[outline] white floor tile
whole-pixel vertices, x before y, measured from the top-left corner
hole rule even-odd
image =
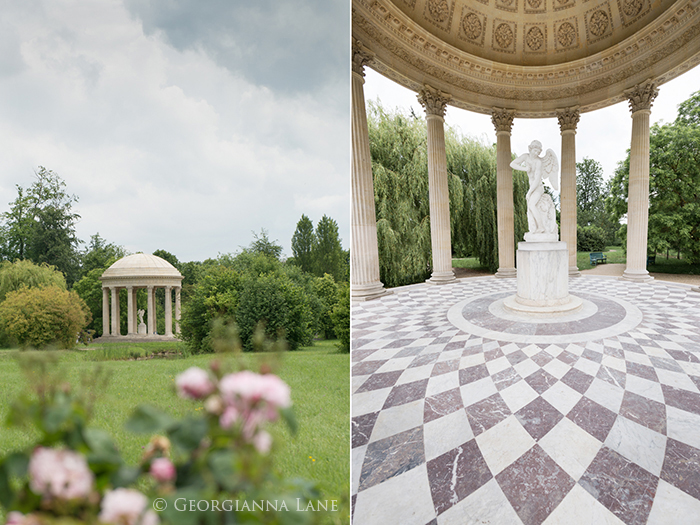
[[[461,409],[448,415],[429,422],[424,425],[424,433],[425,455],[427,461],[439,456],[459,446],[473,438],[473,432],[470,426],[465,410]]]
[[[666,445],[666,437],[622,416],[618,416],[605,441],[605,445],[656,476],[660,475],[664,460]]]
[[[577,482],[589,466],[602,446],[602,443],[567,418],[563,418],[552,430],[539,440],[539,444],[545,452],[571,476]]]
[[[516,460],[534,445],[535,441],[517,420],[515,416],[510,416],[503,421],[476,437],[477,442],[486,462],[494,476],[500,472]]]

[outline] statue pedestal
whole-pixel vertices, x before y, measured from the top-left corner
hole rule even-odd
[[[569,295],[568,288],[568,278],[569,268],[567,243],[555,240],[554,242],[519,242],[517,253],[517,294],[505,299],[503,304],[508,309],[525,314],[544,314],[548,315],[567,314],[579,309],[582,305],[582,299]]]
[[[145,323],[140,323],[138,326],[138,334],[141,335],[147,335],[147,327]]]

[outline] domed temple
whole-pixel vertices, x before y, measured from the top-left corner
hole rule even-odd
[[[141,253],[127,256],[115,262],[101,276],[103,295],[103,337],[114,338],[120,337],[173,339],[173,325],[172,292],[175,291],[175,334],[179,331],[181,284],[183,277],[175,267],[165,260],[153,255]],[[157,324],[155,302],[155,292],[157,288],[165,288],[165,334],[158,335],[156,330]],[[123,289],[127,289],[127,335],[122,335],[120,327],[120,311],[119,292]],[[147,310],[138,314],[136,296],[138,289],[147,289]],[[146,323],[143,322],[143,313],[146,313]]]

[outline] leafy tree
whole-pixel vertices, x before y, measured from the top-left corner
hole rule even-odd
[[[85,304],[75,292],[70,292],[57,286],[49,286],[40,288],[26,288],[16,291],[10,292],[0,306],[0,329],[22,347],[44,348],[50,345],[58,345],[64,348],[71,348],[75,345],[78,334],[86,326],[90,319],[90,314]]]
[[[85,327],[94,331],[94,337],[98,337],[103,335],[103,302],[102,282],[99,279],[106,268],[98,267],[87,272],[79,281],[74,284],[72,289],[84,302],[91,315],[91,322]],[[124,309],[120,303],[120,314],[124,314]]]
[[[90,237],[90,242],[81,256],[82,265],[81,266],[81,275],[84,276],[93,270],[98,269],[105,270],[115,262],[127,255],[125,248],[108,242],[97,233]]]
[[[49,286],[55,286],[65,290],[67,288],[65,277],[54,267],[44,264],[38,265],[26,260],[18,260],[14,262],[6,261],[0,262],[0,301],[4,301],[8,293],[19,290],[23,288],[31,288]]]
[[[295,262],[303,271],[311,273],[314,268],[314,250],[316,243],[316,236],[314,232],[313,223],[306,215],[302,215],[298,222],[292,238],[291,245],[293,255]]]
[[[338,300],[331,313],[331,319],[334,324],[334,330],[339,340],[338,347],[342,352],[346,353],[350,352],[350,288],[347,283],[343,283],[340,288]]]
[[[606,244],[606,236],[604,230],[594,225],[589,225],[582,227],[577,225],[577,251],[597,252],[601,252],[605,250]]]
[[[171,253],[164,250],[154,250],[153,255],[161,258],[165,260],[175,267],[177,268],[181,265],[177,257]]]
[[[45,263],[55,266],[63,272],[70,286],[79,276],[79,256],[77,250],[80,242],[75,235],[75,223],[81,217],[72,211],[72,205],[79,199],[74,195],[66,194],[66,184],[56,173],[39,166],[39,171],[35,173],[36,179],[29,189],[25,190],[17,185],[18,197],[10,205],[10,210],[2,214],[2,236],[6,242],[3,255],[8,259],[28,259],[36,263]]]
[[[254,239],[247,250],[255,254],[261,254],[271,258],[279,260],[282,253],[282,247],[279,245],[277,240],[271,241],[268,236],[268,232],[262,227],[260,234],[253,232]]]
[[[650,181],[648,239],[649,253],[655,253],[675,248],[685,254],[691,263],[700,262],[700,90],[679,106],[679,115],[673,123],[652,126],[650,133]],[[608,209],[619,217],[626,212],[630,163],[628,151],[627,158],[619,164],[611,184],[611,190],[607,202]]]
[[[343,269],[343,252],[338,233],[338,226],[336,221],[328,216],[324,215],[317,225],[315,233],[316,243],[313,252],[315,270],[315,274],[320,277],[327,273],[332,275],[336,281],[342,279]]]
[[[321,310],[316,318],[318,323],[318,329],[321,335],[326,339],[330,339],[335,338],[335,327],[331,317],[332,311],[338,301],[338,287],[332,275],[326,273],[322,278],[315,278],[313,284],[315,294],[320,300],[321,306]]]
[[[604,192],[603,169],[601,164],[593,159],[588,158],[584,158],[582,162],[576,163],[577,175],[577,221],[579,225],[584,226],[596,223],[596,220],[604,210]]]

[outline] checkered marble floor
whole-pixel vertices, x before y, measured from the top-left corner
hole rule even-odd
[[[444,286],[418,285],[377,300],[352,306],[352,500],[354,525],[391,524],[425,525],[470,524],[700,524],[700,294],[685,287],[660,283],[635,284],[604,277],[571,278],[569,292],[584,299],[583,312],[556,320],[540,319],[526,323],[510,316],[497,304],[515,291],[515,279],[475,278]]]

